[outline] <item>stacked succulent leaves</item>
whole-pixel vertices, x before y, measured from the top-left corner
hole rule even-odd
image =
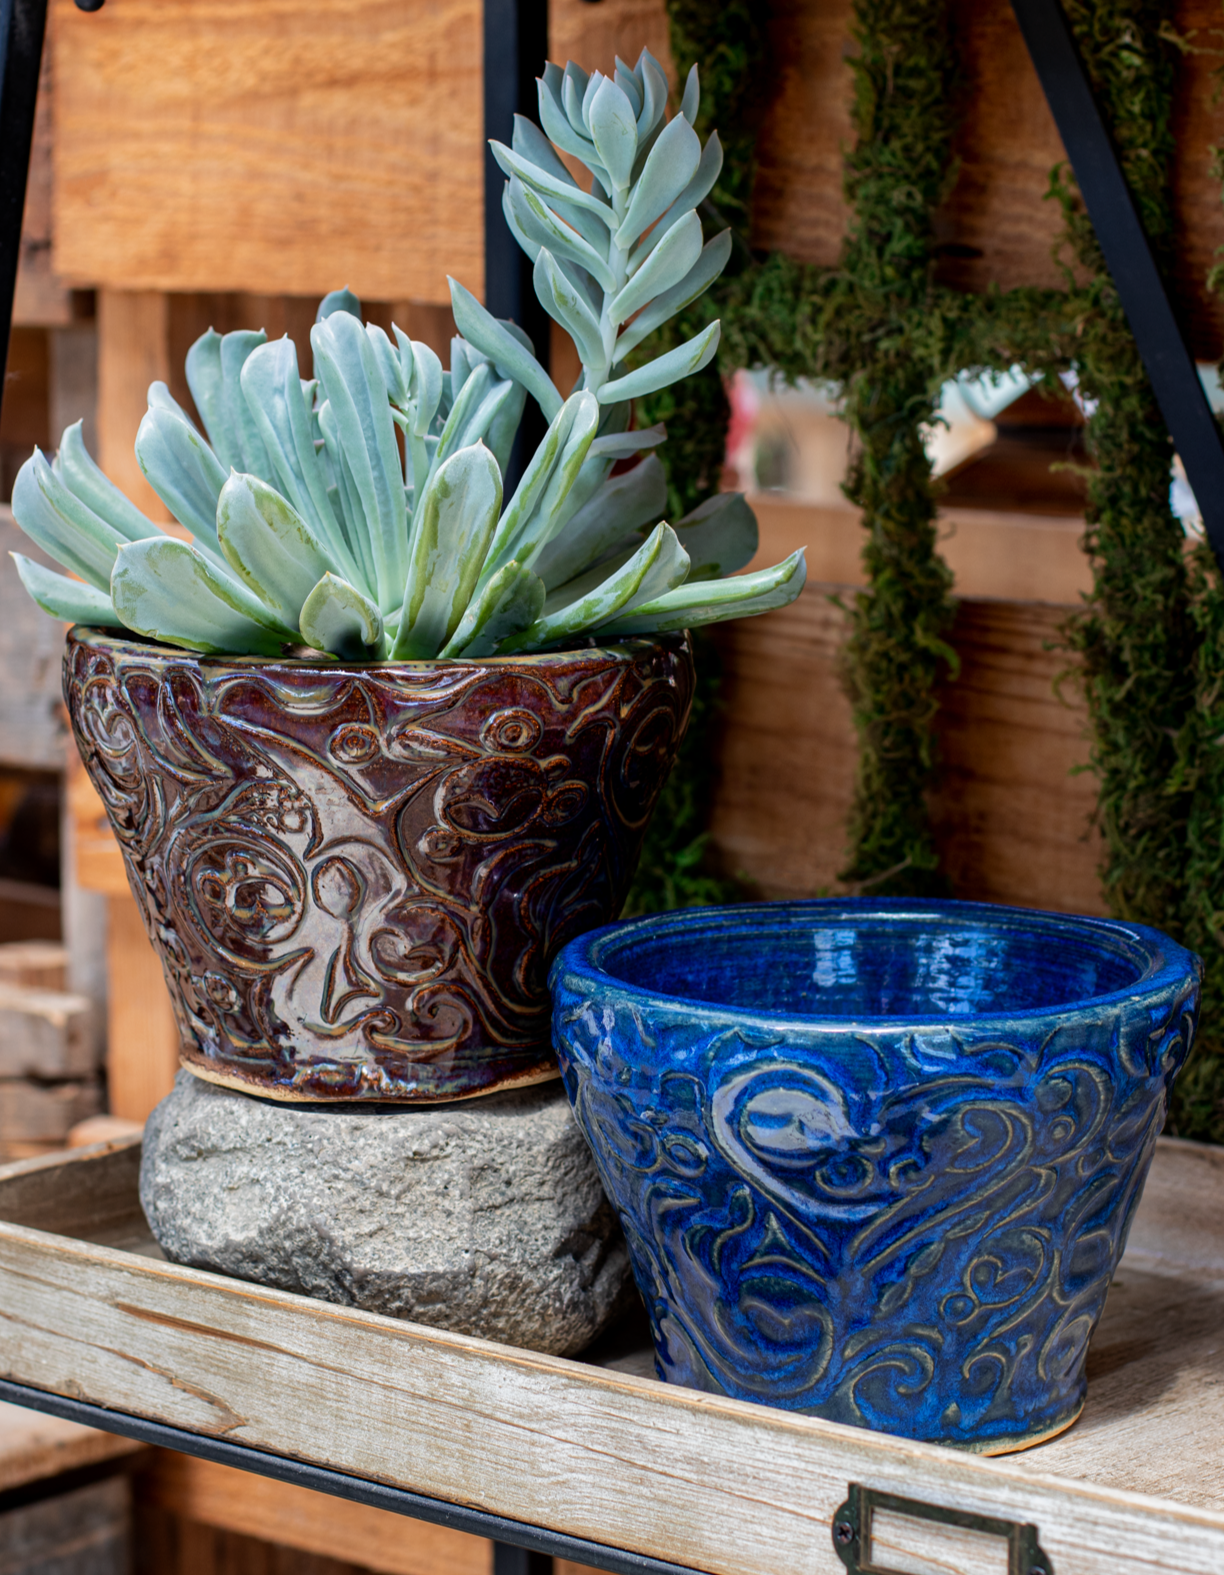
[[[450,281],[456,327],[448,372],[429,346],[360,321],[360,303],[346,290],[325,297],[311,335],[313,379],[301,380],[294,343],[255,332],[204,335],[189,351],[185,373],[206,438],[161,383],[153,383],[135,446],[142,472],[192,540],[166,534],[112,485],[86,452],[78,424],[66,430],[53,463],[37,451],[20,471],[12,499],[17,523],[77,580],[13,554],[25,586],[43,609],[62,619],[124,629],[190,650],[275,657],[305,647],[347,660],[411,660],[530,653],[582,639],[648,635],[766,611],[795,599],[805,579],[802,553],[771,569],[729,579],[756,553],[757,523],[741,496],[722,493],[674,525],[658,522],[666,497],[664,470],[653,453],[617,474],[613,468],[664,441],[663,430],[629,431],[633,399],[666,387],[707,364],[717,349],[719,325],[632,370],[625,359],[721,273],[731,249],[728,233],[704,243],[698,211],[722,167],[716,134],[702,147],[693,128],[700,94],[694,69],[677,115],[668,120],[666,77],[646,51],[633,69],[618,60],[614,78],[549,65],[539,84],[542,130],[518,116],[511,147],[493,144],[508,179],[503,207],[515,237],[533,261],[535,288],[548,313],[572,335],[583,365],[579,386],[564,400],[517,326],[493,318],[465,288]],[[537,401],[549,428],[508,500],[503,482],[527,397]],[[556,149],[587,166],[590,189],[574,179]]]

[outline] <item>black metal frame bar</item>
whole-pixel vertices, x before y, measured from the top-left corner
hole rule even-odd
[[[46,0],[0,0],[0,410],[2,405],[26,191],[46,17]]]
[[[491,1539],[499,1545],[497,1575],[526,1575],[531,1563],[505,1557],[499,1549],[520,1550],[590,1565],[617,1575],[696,1575],[690,1568],[615,1548],[539,1526],[512,1520],[492,1513],[434,1498],[244,1445],[120,1412],[0,1378],[0,1399],[136,1440],[428,1522]]]
[[[1012,0],[1013,8],[1051,110],[1157,400],[1201,512],[1208,541],[1218,563],[1224,568],[1224,437],[1209,404],[1184,335],[1060,0]]]

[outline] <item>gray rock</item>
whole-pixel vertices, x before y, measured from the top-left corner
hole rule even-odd
[[[373,1110],[308,1108],[265,1101],[206,1083],[182,1071],[171,1094],[157,1107],[145,1129],[140,1198],[154,1235],[170,1260],[347,1305],[545,1352],[571,1355],[586,1346],[621,1308],[631,1283],[624,1239],[558,1081],[444,1106]]]

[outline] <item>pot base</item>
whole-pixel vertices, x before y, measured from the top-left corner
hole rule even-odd
[[[1066,1432],[1079,1420],[1084,1408],[1083,1401],[1068,1419],[1054,1426],[1014,1439],[990,1441],[977,1444],[950,1443],[945,1446],[985,1456],[999,1456],[1026,1451],[1051,1441]]]
[[[265,1073],[246,1077],[233,1070],[223,1071],[189,1060],[186,1055],[180,1055],[180,1067],[204,1082],[250,1096],[279,1103],[308,1106],[368,1108],[371,1104],[392,1105],[407,1107],[446,1104],[486,1097],[490,1094],[523,1088],[559,1079],[560,1071],[554,1061],[504,1076],[496,1083],[481,1087],[464,1087],[456,1091],[387,1093],[367,1094],[346,1100],[342,1094],[323,1097],[321,1089],[271,1083]],[[319,1070],[315,1067],[310,1075],[317,1078]]]

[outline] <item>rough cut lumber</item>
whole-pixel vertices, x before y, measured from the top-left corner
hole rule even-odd
[[[109,898],[107,950],[108,968],[107,1078],[109,1113],[134,1122],[143,1122],[172,1086],[178,1067],[179,1037],[161,964],[149,940],[131,891]]]
[[[153,381],[171,382],[170,299],[162,292],[125,289],[101,289],[97,299],[98,345],[97,461],[109,477],[152,521],[167,522],[170,514],[140,470],[134,451],[135,436],[147,408],[147,389]],[[98,19],[81,13],[83,21]]]
[[[82,15],[69,0],[54,4],[55,136],[54,266],[58,274],[77,283],[129,290],[252,290],[308,296],[347,284],[362,297],[447,302],[447,272],[483,293],[482,11],[476,0],[321,0],[305,9],[294,0],[116,0],[97,15]]]
[[[0,1145],[28,1144],[64,1146],[69,1131],[76,1123],[99,1112],[101,1105],[101,1091],[96,1083],[83,1081],[43,1084],[24,1079],[0,1079]]]
[[[22,226],[17,278],[13,304],[13,323],[20,326],[65,326],[73,320],[72,292],[52,274],[52,104],[53,86],[50,49],[43,50]]]
[[[39,940],[0,944],[0,983],[50,991],[64,991],[67,987],[68,952],[63,943]]]
[[[1143,1450],[1121,1448],[1087,1475],[1050,1473],[1056,1444],[1015,1459],[989,1460],[364,1314],[47,1232],[59,1200],[63,1220],[110,1213],[116,1235],[124,1186],[130,1218],[136,1211],[134,1154],[119,1147],[12,1167],[0,1174],[0,1369],[10,1378],[195,1430],[724,1575],[842,1575],[828,1529],[851,1481],[958,1509],[1034,1523],[1058,1575],[1214,1575],[1224,1564],[1224,1493],[1215,1464],[1204,1465],[1203,1441],[1222,1459],[1224,1355],[1217,1340],[1197,1345],[1199,1427],[1187,1450],[1183,1410],[1172,1433],[1155,1432],[1159,1409],[1149,1405]],[[1166,1320],[1129,1327],[1139,1346],[1163,1338],[1157,1356],[1176,1362],[1184,1341],[1177,1306],[1167,1297]],[[1175,1194],[1187,1189],[1179,1146],[1160,1145],[1156,1164]],[[1133,1480],[1159,1450],[1171,1497],[1153,1498]],[[1131,1351],[1127,1381],[1114,1387],[1119,1407],[1150,1381],[1145,1355]],[[1224,1196],[1215,1184],[1208,1201],[1217,1235]],[[1171,1277],[1188,1283],[1187,1268],[1165,1262]],[[1154,1270],[1125,1262],[1119,1279]]]
[[[1079,544],[1085,527],[1083,518],[1000,511],[988,508],[943,508],[939,514],[940,552],[954,576],[954,591],[959,596],[1074,605],[1092,588],[1091,568]],[[830,506],[797,500],[765,491],[749,498],[760,525],[761,547],[749,568],[760,568],[777,562],[797,548],[805,548],[810,579],[847,586],[862,583],[860,511],[849,506]]]
[[[1103,912],[1097,872],[1102,848],[1091,826],[1096,789],[1090,773],[1071,774],[1087,760],[1086,713],[1070,685],[1060,700],[1053,681],[1070,664],[1067,654],[1049,648],[1067,611],[1050,605],[962,600],[951,640],[963,663],[960,678],[944,689],[938,723],[943,774],[932,804],[936,836],[957,896],[1082,912]],[[763,617],[725,625],[717,632],[723,672],[721,735],[711,825],[712,844],[724,867],[770,898],[813,896],[834,890],[846,856],[846,822],[852,795],[856,748],[850,710],[841,685],[840,666],[847,616],[832,598],[849,599],[854,589],[810,582],[796,603]]]
[[[53,1417],[5,1402],[0,1402],[0,1493],[34,1482],[138,1452],[141,1446],[133,1441],[64,1419]]]
[[[17,1505],[0,1515],[0,1551],[4,1575],[107,1575],[126,1575],[131,1567],[131,1538],[132,1512],[130,1483],[125,1475],[111,1474],[104,1479]]]
[[[244,1473],[237,1469],[164,1450],[154,1451],[136,1479],[135,1488],[141,1506],[150,1505],[195,1523],[218,1527],[309,1553],[350,1562],[383,1575],[492,1575],[492,1544],[486,1539],[322,1494],[306,1488]]]
[[[92,1029],[92,1005],[86,997],[62,991],[39,990],[7,982],[0,977],[0,1079],[24,1078],[59,1079],[90,1076],[97,1070]]]
[[[62,768],[66,737],[62,713],[60,672],[65,627],[41,611],[26,593],[7,554],[16,550],[48,566],[54,566],[17,527],[7,505],[0,505],[0,669],[5,681],[0,686],[0,763],[57,771]]]

